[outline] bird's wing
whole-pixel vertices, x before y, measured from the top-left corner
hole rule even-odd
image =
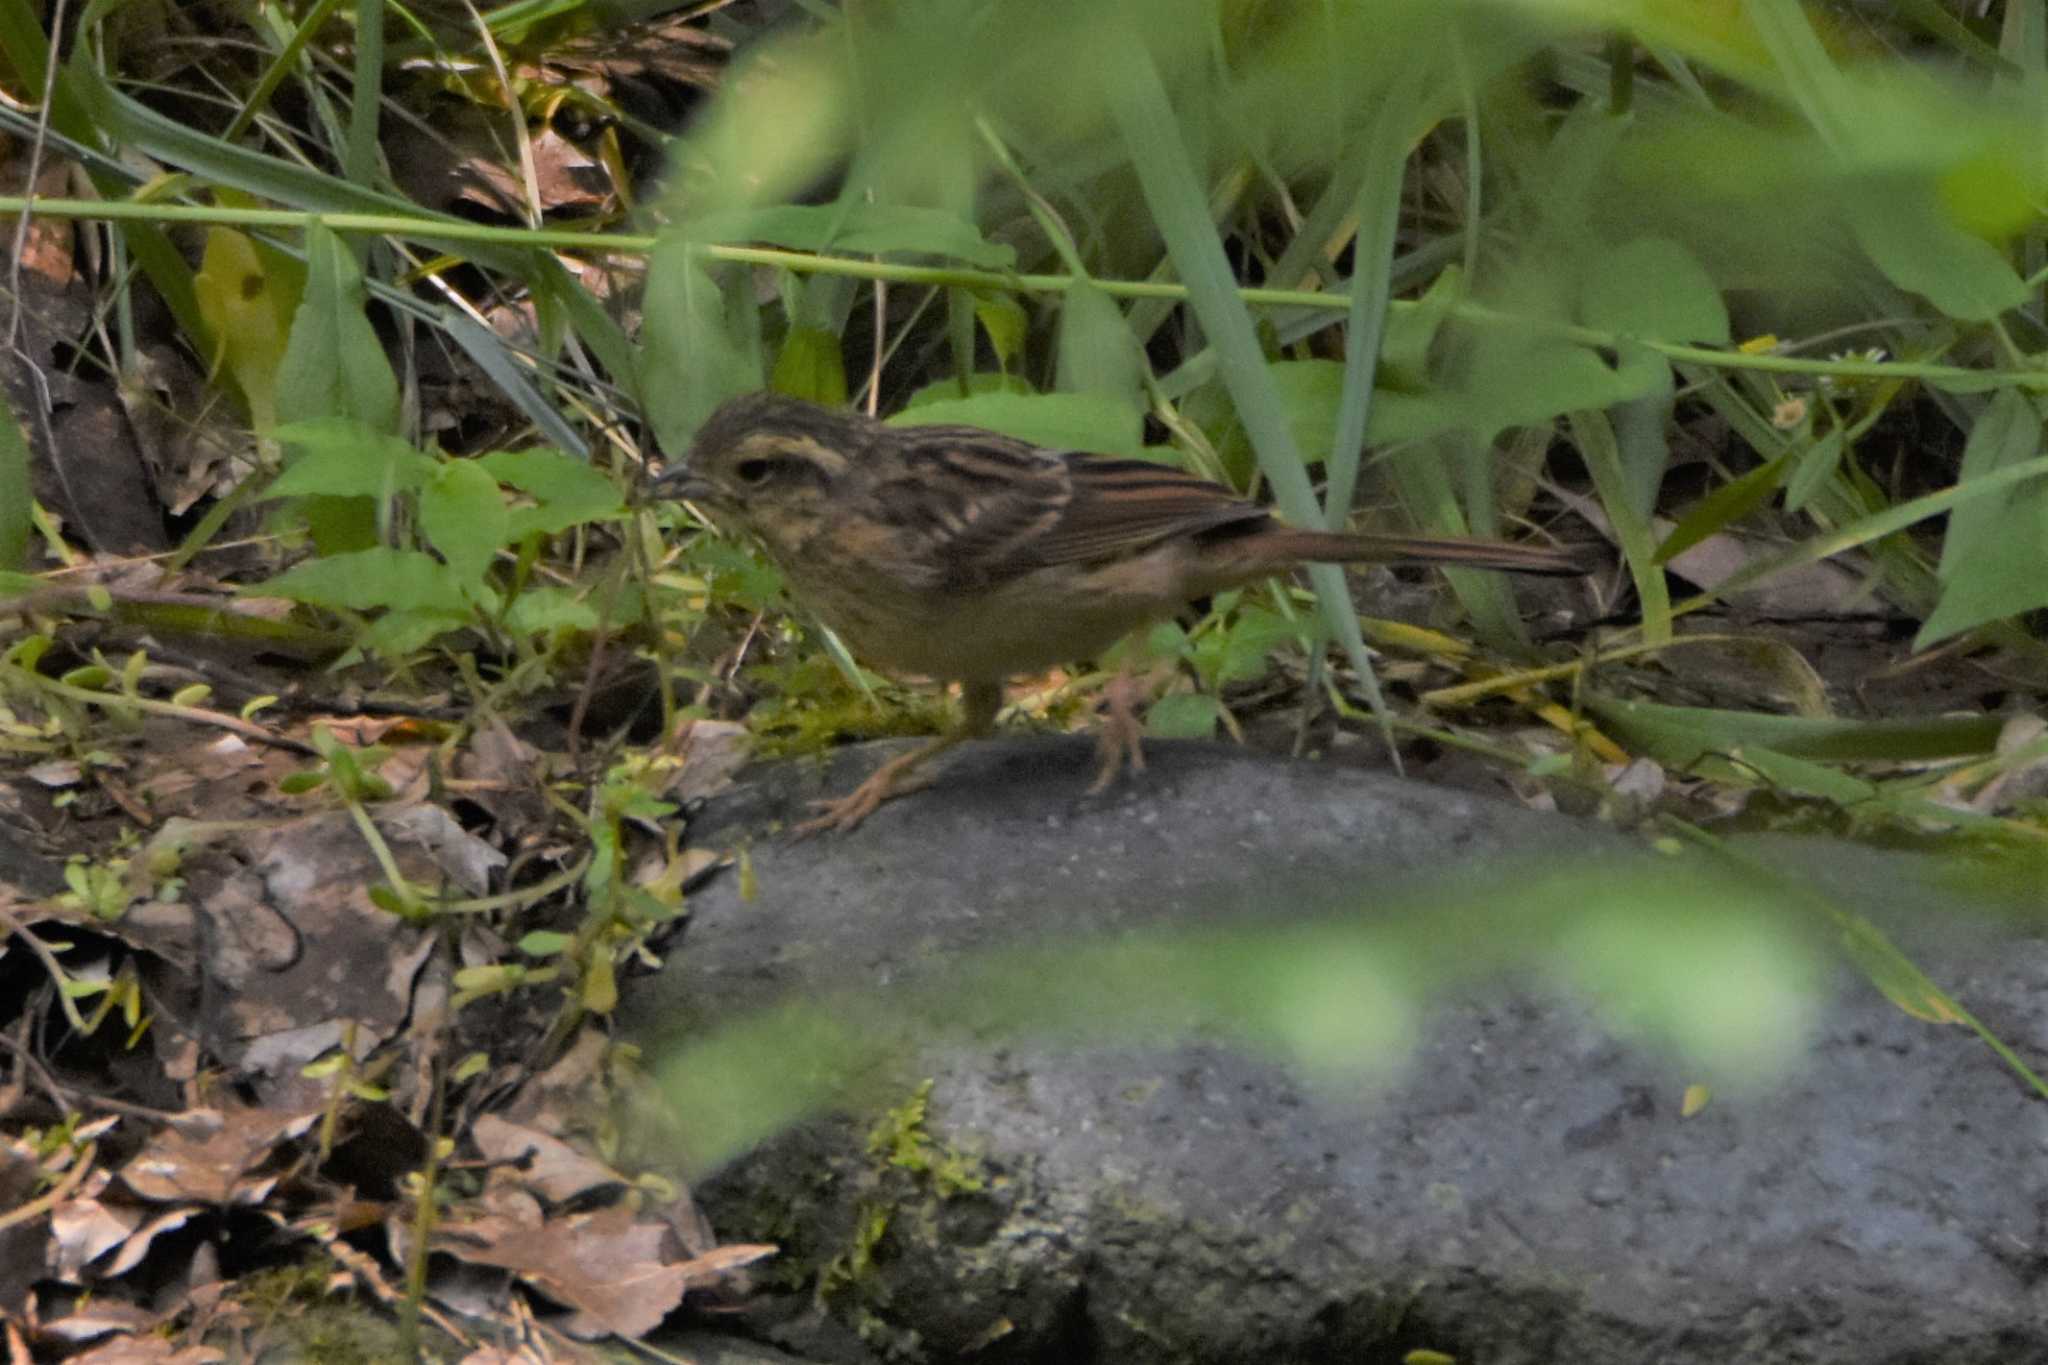
[[[987,587],[1050,565],[1099,561],[1138,551],[1173,537],[1268,517],[1265,510],[1202,478],[1157,463],[1072,452],[1052,452],[975,428],[935,426],[905,429],[917,438],[908,451],[904,472],[878,488],[876,501],[905,534],[921,538],[941,564],[947,586],[965,589]]]

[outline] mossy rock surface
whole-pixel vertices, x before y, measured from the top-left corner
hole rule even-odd
[[[933,1084],[919,1131],[955,1172],[974,1171],[979,1187],[949,1186],[878,1155],[875,1111],[814,1120],[729,1163],[698,1190],[722,1238],[783,1243],[788,1269],[756,1298],[755,1330],[815,1358],[1063,1362],[1396,1361],[1418,1349],[1481,1362],[1990,1361],[2048,1358],[2048,1314],[2027,1264],[2045,1234],[2041,1103],[1969,1032],[1911,1018],[1843,965],[1809,1061],[1789,1081],[1680,1113],[1690,1074],[1670,1057],[1615,1038],[1584,1006],[1503,982],[1434,1002],[1402,1078],[1371,1095],[1315,1084],[1220,1037],[1075,1045],[1008,1033],[929,1046],[916,1066]],[[1101,798],[1079,797],[1091,760],[1086,743],[1022,738],[968,746],[929,791],[892,804],[849,837],[750,844],[758,895],[743,902],[734,877],[695,896],[686,942],[661,977],[636,983],[624,1012],[634,1028],[707,1027],[772,1002],[861,986],[894,993],[981,950],[1246,915],[1278,925],[1342,904],[1372,915],[1379,889],[1448,864],[1532,850],[1591,857],[1626,842],[1607,830],[1508,804],[1328,765],[1279,762],[1212,745],[1153,745],[1148,773]],[[1890,927],[1920,962],[2023,1050],[2048,1042],[2042,942],[1929,918],[1912,861],[1787,843],[1773,857],[1817,876]],[[690,837],[713,844],[759,834],[878,759],[861,748],[823,774],[815,763],[768,769],[698,818]],[[1061,982],[1046,981],[1044,1010],[1060,1010]]]

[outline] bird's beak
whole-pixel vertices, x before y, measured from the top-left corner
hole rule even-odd
[[[679,464],[664,472],[651,486],[652,492],[657,499],[693,501],[717,501],[717,487],[709,481],[696,476],[686,464]]]

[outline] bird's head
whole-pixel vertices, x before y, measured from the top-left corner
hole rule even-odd
[[[774,553],[813,531],[870,441],[875,423],[862,415],[765,392],[734,398],[717,409],[699,430],[685,459],[660,477],[653,486],[656,496],[697,503],[723,523],[759,537]]]

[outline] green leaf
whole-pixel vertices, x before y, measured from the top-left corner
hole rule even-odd
[[[201,268],[192,281],[196,300],[220,350],[217,359],[245,398],[253,428],[264,432],[276,425],[277,378],[284,357],[291,323],[304,291],[304,268],[274,249],[264,249],[245,233],[226,227],[211,227],[207,233]]]
[[[1138,414],[1114,398],[1093,392],[1033,395],[993,392],[962,399],[937,400],[906,409],[888,420],[891,426],[962,424],[990,429],[1047,448],[1134,456],[1143,454],[1141,421]]]
[[[616,519],[628,514],[618,489],[609,477],[587,463],[544,446],[518,451],[496,451],[475,461],[501,483],[533,496],[538,506],[511,508],[508,543],[518,543],[535,534],[553,535],[576,525]]]
[[[601,621],[594,607],[567,589],[553,586],[529,587],[512,600],[503,618],[505,627],[512,631],[533,634],[547,634],[559,630],[595,632]]]
[[[382,608],[404,611],[425,610],[464,615],[470,610],[463,579],[439,559],[420,551],[377,547],[303,562],[259,586],[262,593],[331,608],[364,611]]]
[[[650,260],[644,308],[643,342],[636,369],[656,433],[665,448],[682,451],[699,425],[724,400],[762,387],[762,368],[757,346],[728,318],[727,301],[713,277],[685,240],[677,237],[658,245]]]
[[[535,930],[528,933],[518,940],[516,946],[520,952],[536,957],[552,956],[560,953],[574,941],[572,935],[556,931]]]
[[[1791,757],[1830,762],[1863,761],[1905,763],[1985,755],[1994,751],[2003,720],[1991,715],[1864,721],[1681,707],[1589,696],[1584,705],[1618,738],[1672,768],[1689,768],[1706,754],[1727,754],[1742,748],[1766,749]]]
[[[1441,271],[1413,307],[1392,310],[1388,313],[1378,366],[1381,384],[1396,390],[1418,390],[1430,385],[1430,355],[1452,307],[1464,297],[1464,272],[1454,264]]]
[[[687,223],[685,230],[691,241],[707,244],[761,243],[797,250],[884,255],[905,254],[952,259],[985,269],[1006,270],[1015,267],[1015,249],[985,240],[975,225],[946,210],[905,205],[842,200],[828,205],[779,204],[712,214]]]
[[[975,289],[971,294],[974,314],[990,341],[1000,367],[1006,371],[1016,364],[1021,356],[1029,329],[1029,317],[1022,305],[1011,295]]]
[[[1221,705],[1214,696],[1204,693],[1176,693],[1158,699],[1147,711],[1144,732],[1149,736],[1164,738],[1210,738],[1214,735],[1223,713]]]
[[[1098,394],[1113,399],[1134,412],[1142,412],[1142,374],[1139,348],[1116,301],[1088,280],[1077,280],[1065,290],[1058,338],[1056,387],[1060,392]]]
[[[362,633],[361,642],[364,649],[387,658],[397,658],[413,654],[442,636],[473,625],[473,613],[467,610],[408,609],[391,611],[370,622]]]
[[[1903,289],[1922,295],[1943,314],[1959,320],[1987,322],[2028,301],[2027,286],[1999,251],[1981,238],[1963,230],[1946,213],[1932,184],[1924,181],[1899,182],[1887,179],[1870,182],[1851,182],[1841,188],[1856,239],[1886,276]]]
[[[791,328],[777,357],[768,383],[775,391],[830,406],[844,406],[848,392],[840,339],[836,333],[817,327],[800,326]]]
[[[1191,311],[1211,338],[1225,383],[1284,516],[1305,527],[1318,524],[1322,513],[1272,382],[1254,323],[1242,298],[1164,82],[1130,16],[1108,22],[1090,55],[1129,160],[1172,263],[1187,286]],[[1375,715],[1386,714],[1342,569],[1319,563],[1308,570],[1324,619],[1359,675]]]
[[[444,465],[421,492],[419,506],[421,531],[464,583],[482,583],[498,550],[509,542],[509,516],[499,484],[492,474],[472,460],[454,460]]]
[[[1571,413],[1570,424],[1574,439],[1610,520],[1637,589],[1640,605],[1644,642],[1655,646],[1671,642],[1673,631],[1669,590],[1662,570],[1655,562],[1656,545],[1649,517],[1633,498],[1612,424],[1605,413],[1596,410]]]
[[[1668,366],[1652,352],[1624,344],[1613,364],[1587,347],[1532,331],[1495,327],[1473,339],[1469,363],[1458,386],[1467,403],[1466,419],[1483,438],[1508,427],[1547,424],[1566,411],[1601,409],[1660,392],[1667,383]]]
[[[380,432],[393,432],[398,426],[400,400],[397,381],[380,340],[365,314],[367,295],[355,258],[335,233],[316,221],[307,232],[307,280],[304,294],[294,316],[286,349],[277,371],[277,417],[282,423],[320,417],[351,417]]]
[[[1663,238],[1643,237],[1602,252],[1587,261],[1582,273],[1578,311],[1585,324],[1642,340],[1720,344],[1730,341],[1730,325],[1721,294],[1699,261],[1681,244]]]
[[[1795,455],[1790,450],[1715,489],[1696,504],[1678,523],[1657,550],[1653,562],[1662,565],[1763,505],[1781,484]]]
[[[1951,515],[1938,572],[1941,596],[1914,641],[1917,650],[1976,626],[2048,605],[2048,477],[2021,482],[1998,500],[1982,499],[1960,507]],[[2033,400],[2015,389],[1996,394],[1973,428],[1965,448],[1958,485],[1962,486],[2037,457],[2043,446],[2042,412]]]
[[[32,524],[33,501],[29,473],[30,452],[24,433],[14,417],[4,391],[0,389],[0,570],[18,570],[25,567]]]
[[[1785,507],[1787,511],[1798,511],[1804,507],[1840,466],[1845,448],[1844,433],[1836,428],[1792,455],[1795,462],[1790,478],[1786,480]]]
[[[1018,375],[990,372],[980,372],[969,376],[963,395],[961,382],[956,376],[938,380],[914,390],[903,402],[903,412],[937,403],[957,401],[965,397],[994,393],[1006,393],[1016,395],[1034,395],[1038,392],[1029,381]]]
[[[269,499],[318,495],[382,499],[418,490],[435,476],[439,463],[395,436],[386,435],[351,417],[327,417],[292,423],[278,428],[273,434],[286,447],[286,470],[263,491],[262,496]]]

